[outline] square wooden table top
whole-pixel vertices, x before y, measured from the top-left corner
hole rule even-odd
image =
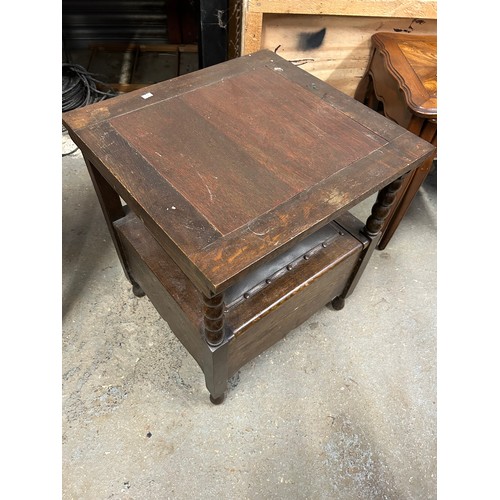
[[[261,51],[63,114],[63,121],[74,141],[84,154],[145,224],[161,245],[203,293],[212,294],[224,290],[257,265],[285,250],[335,217],[412,168],[433,150],[432,146],[375,112],[269,51]]]

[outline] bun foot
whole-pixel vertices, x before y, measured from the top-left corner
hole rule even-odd
[[[214,398],[211,394],[210,396],[210,400],[212,404],[217,405],[221,404],[225,399],[225,394],[224,394],[216,398]]]
[[[133,283],[132,291],[135,296],[140,298],[141,297],[145,296],[145,292],[142,289],[137,283]]]
[[[345,299],[339,296],[336,296],[331,302],[331,304],[334,310],[342,310],[345,304]]]

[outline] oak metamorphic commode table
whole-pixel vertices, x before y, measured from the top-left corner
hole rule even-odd
[[[137,296],[146,295],[202,369],[212,403],[223,402],[229,377],[332,300],[335,309],[343,307],[345,298],[353,291],[377,243],[380,229],[404,175],[413,170],[434,153],[433,145],[269,51],[261,51],[63,114],[63,124],[82,151],[123,269]],[[379,190],[378,197],[365,225],[349,213],[348,209]]]

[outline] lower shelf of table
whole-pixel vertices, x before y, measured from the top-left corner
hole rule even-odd
[[[357,268],[361,257],[370,241],[360,233],[363,224],[348,212],[330,224],[315,238],[309,238],[300,249],[291,250],[247,277],[248,289],[242,281],[226,292],[231,301],[225,311],[226,324],[231,334],[224,346],[227,358],[227,373],[228,377],[302,323],[331,300],[342,293]],[[206,374],[214,353],[217,349],[209,348],[204,339],[202,331],[203,317],[203,303],[201,294],[160,246],[145,226],[132,212],[114,224],[124,251],[129,269],[133,278],[141,287],[174,333],[202,368]]]

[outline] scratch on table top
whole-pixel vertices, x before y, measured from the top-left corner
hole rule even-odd
[[[261,233],[256,232],[254,231],[249,227],[248,226],[249,231],[250,231],[254,234],[258,236],[263,236],[267,234],[269,232],[270,228],[268,228],[265,232]]]
[[[205,186],[208,192],[210,197],[210,200],[212,203],[213,199],[213,195],[210,189],[207,184],[207,182],[203,176],[198,171],[197,174],[200,178]]]

